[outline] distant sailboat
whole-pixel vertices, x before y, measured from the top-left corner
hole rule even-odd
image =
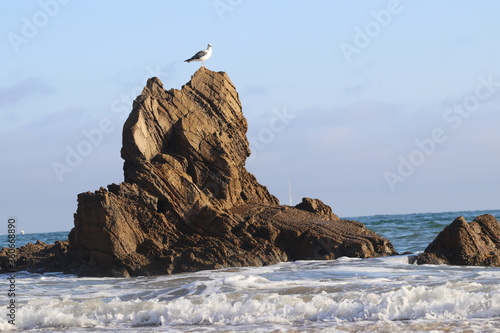
[[[25,233],[24,230],[21,230],[20,233],[22,235],[26,234]]]

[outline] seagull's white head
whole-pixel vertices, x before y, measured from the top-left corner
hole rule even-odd
[[[212,44],[208,44],[207,48],[211,48],[212,46]]]

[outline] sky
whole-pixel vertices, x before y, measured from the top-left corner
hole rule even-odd
[[[211,42],[214,54],[205,64],[210,70],[227,72],[239,94],[249,126],[248,137],[253,152],[245,166],[284,204],[299,203],[302,197],[320,198],[340,217],[428,212],[500,209],[500,44],[497,39],[500,34],[500,2],[492,0],[477,2],[456,0],[312,1],[215,0],[201,1],[116,1],[41,0],[37,1],[3,1],[0,5],[0,186],[0,234],[7,233],[7,220],[12,216],[26,233],[71,230],[78,194],[123,181],[123,161],[120,156],[122,127],[135,99],[151,76],[159,76],[166,89],[182,87],[201,64],[182,62]]]

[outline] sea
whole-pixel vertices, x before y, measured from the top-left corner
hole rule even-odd
[[[381,258],[363,259],[342,257],[334,260],[285,262],[262,267],[238,267],[162,276],[125,278],[93,278],[55,273],[37,274],[18,271],[15,275],[15,325],[8,322],[8,273],[0,276],[0,331],[37,332],[483,332],[500,332],[500,268],[409,264],[410,257],[423,251],[443,228],[462,215],[469,221],[482,214],[489,213],[500,219],[500,210],[373,216],[348,218],[362,222],[370,229],[391,240],[399,254],[409,251],[414,253]],[[17,235],[18,245],[39,240],[50,242],[67,239],[68,232]],[[1,236],[4,246],[7,236]]]

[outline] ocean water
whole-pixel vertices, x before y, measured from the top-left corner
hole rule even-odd
[[[500,268],[448,266],[414,265],[408,263],[409,254],[390,257],[372,259],[340,258],[329,261],[302,261],[281,263],[263,267],[232,268],[156,277],[116,278],[82,278],[58,273],[42,274],[16,272],[16,326],[9,324],[6,315],[7,307],[0,305],[0,331],[55,332],[325,332],[500,332]],[[461,214],[470,221],[477,215],[489,213],[500,219],[500,211],[493,211],[459,212],[432,214],[385,215],[353,218],[366,224],[369,228],[390,239],[400,253],[407,251],[421,252],[446,225]],[[7,274],[0,276],[0,298],[7,305]],[[40,240],[67,237],[67,233],[37,234]]]
[[[52,244],[56,241],[61,240],[67,240],[68,238],[69,231],[65,231],[61,232],[39,233],[20,234],[16,234],[16,246],[20,247],[28,243],[35,243],[39,240],[48,244]],[[8,244],[6,235],[0,235],[0,248],[6,247]]]

